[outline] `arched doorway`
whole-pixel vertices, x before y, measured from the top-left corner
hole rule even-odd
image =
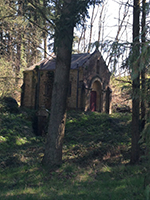
[[[97,111],[101,112],[102,108],[102,92],[100,79],[97,78],[93,80],[91,86],[90,102],[90,110],[93,111]]]

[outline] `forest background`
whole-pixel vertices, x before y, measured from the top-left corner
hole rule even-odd
[[[116,32],[111,30],[111,39],[109,38],[106,30],[107,24],[105,20],[107,17],[107,6],[110,2],[104,1],[99,2],[95,1],[88,1],[90,2],[79,1],[80,5],[84,3],[83,7],[78,7],[78,14],[73,16],[77,24],[76,34],[74,36],[74,52],[91,52],[93,47],[99,48],[102,53],[105,57],[106,62],[112,74],[116,71],[120,73],[123,69],[127,69],[129,75],[131,72],[132,85],[134,96],[132,96],[135,111],[132,117],[135,129],[135,124],[139,124],[139,110],[137,111],[137,106],[139,109],[140,98],[140,86],[139,73],[144,72],[143,75],[145,75],[145,71],[149,59],[147,55],[149,55],[149,37],[145,37],[149,34],[149,3],[145,1],[133,1],[127,1],[113,2],[118,4],[117,23],[115,26]],[[3,1],[0,6],[1,12],[0,36],[1,56],[0,63],[1,61],[1,96],[11,95],[15,98],[18,92],[16,87],[19,87],[22,79],[22,71],[26,68],[38,62],[42,57],[42,50],[44,53],[44,58],[53,51],[57,52],[58,44],[57,40],[62,41],[58,37],[59,32],[58,28],[60,24],[61,13],[63,17],[63,5],[61,2],[53,1],[25,1],[19,0],[17,1]],[[138,133],[135,138],[136,144],[137,145],[139,137],[139,130],[133,132]],[[88,3],[91,3],[90,18],[88,17]],[[144,98],[146,87],[141,92]],[[131,23],[131,16],[133,12],[133,24]],[[94,28],[94,23],[98,23],[97,28]],[[146,84],[142,82],[141,87],[142,87]],[[146,120],[145,116],[140,119]],[[92,36],[98,38],[93,40]],[[49,39],[49,44],[47,45],[48,37]],[[139,152],[136,148],[135,153]],[[70,1],[66,2],[68,6]],[[134,42],[136,47],[134,50]],[[133,56],[137,58],[133,60]],[[141,105],[141,113],[143,108]],[[113,33],[116,36],[113,38]],[[145,80],[144,77],[141,81]],[[122,67],[120,72],[120,66]],[[138,45],[138,50],[136,49]]]
[[[0,16],[1,20],[0,29],[0,48],[1,56],[0,60],[1,66],[0,70],[1,70],[0,82],[1,86],[1,96],[11,95],[18,100],[20,99],[20,87],[22,83],[22,71],[26,68],[38,62],[43,57],[42,50],[44,53],[44,57],[47,57],[50,53],[54,51],[56,52],[57,44],[56,38],[58,39],[56,34],[58,29],[57,24],[61,15],[59,11],[63,8],[61,2],[49,1],[45,0],[41,1],[24,1],[20,0],[16,1],[10,1],[6,0],[1,2],[0,7]],[[142,65],[133,70],[130,65],[132,58],[130,58],[132,43],[133,38],[137,38],[142,40],[144,36],[145,44],[143,56],[144,58],[147,53],[149,37],[148,35],[149,31],[149,3],[146,1],[135,1],[134,3],[131,1],[107,1],[100,1],[102,2],[92,1],[87,2],[79,1],[80,7],[77,8],[79,14],[74,16],[76,21],[78,21],[74,35],[73,46],[74,46],[73,51],[78,52],[91,52],[94,47],[99,48],[102,53],[109,68],[112,73],[116,72],[120,74],[123,69],[127,69],[129,74],[139,68],[143,68],[147,61],[144,60],[145,64]],[[109,12],[109,8],[117,15],[113,17]],[[134,31],[134,24],[137,24],[138,30]],[[143,16],[142,11],[145,15],[145,21],[143,27]],[[132,8],[141,9],[141,12],[133,11],[135,10]],[[132,73],[133,81],[136,75]],[[138,14],[134,19],[134,13],[138,13]],[[87,8],[88,3],[92,5]],[[88,8],[90,8],[90,11],[88,15]],[[133,22],[136,19],[138,23]],[[144,35],[142,37],[143,31],[144,29]],[[134,32],[138,33],[134,36]],[[137,7],[134,5],[136,2]]]
[[[46,1],[1,1],[0,6],[0,16],[1,20],[0,29],[0,46],[1,58],[0,60],[1,64],[0,75],[1,91],[1,95],[4,96],[8,93],[14,93],[14,89],[19,85],[13,84],[22,79],[22,71],[26,68],[36,63],[44,57],[50,56],[54,49],[54,30],[55,26],[54,21],[53,5]],[[105,0],[101,5],[91,6],[89,10],[89,17],[76,26],[74,37],[74,42],[73,46],[74,52],[92,52],[94,49],[95,42],[99,42],[99,48],[103,55],[107,64],[112,72],[117,71],[117,73],[121,73],[121,62],[127,58],[129,53],[129,49],[128,45],[130,45],[132,40],[132,2],[128,1],[109,1]],[[116,42],[122,43],[122,47],[116,48]],[[121,60],[119,60],[120,55],[122,56]],[[21,83],[19,84],[20,88]]]
[[[64,66],[68,74],[69,70],[69,64],[71,53],[72,40],[74,39],[74,46],[73,50],[76,52],[91,52],[93,47],[99,48],[102,53],[105,57],[106,63],[113,74],[116,70],[120,75],[123,69],[128,69],[128,78],[127,83],[130,83],[130,90],[132,87],[132,121],[130,130],[132,134],[130,164],[135,164],[140,162],[140,145],[139,141],[145,144],[146,153],[149,160],[149,148],[150,144],[149,135],[150,126],[149,119],[149,59],[150,52],[149,43],[149,2],[136,0],[132,1],[121,1],[117,2],[118,7],[116,31],[114,39],[105,37],[105,22],[107,10],[107,6],[110,1],[84,1],[80,0],[48,1],[24,1],[20,0],[16,1],[11,1],[7,0],[0,3],[0,47],[1,56],[0,60],[1,68],[1,97],[9,95],[15,97],[21,92],[16,88],[20,88],[22,77],[22,72],[25,68],[30,66],[38,61],[43,57],[42,50],[45,57],[53,51],[57,53],[57,67]],[[47,136],[47,144],[43,163],[50,168],[62,163],[62,157],[61,153],[62,149],[62,139],[64,135],[65,126],[66,112],[64,104],[61,111],[58,106],[57,112],[51,114],[50,124]],[[14,132],[11,131],[11,134],[6,138],[2,136],[3,144],[7,144]],[[49,135],[53,126],[57,128],[61,126],[60,131],[52,130],[56,133]],[[86,19],[88,12],[89,5],[91,5],[90,13],[92,17]],[[96,16],[98,16],[98,24],[97,29],[94,29],[94,22],[96,23]],[[74,25],[77,25],[76,34],[72,37]],[[66,58],[67,62],[58,62],[63,58],[62,55]],[[54,139],[52,145],[49,142],[52,135]],[[70,35],[66,38],[65,31],[69,31]],[[47,51],[47,45],[49,37],[49,51]],[[64,48],[69,40],[69,48]],[[59,119],[58,124],[54,124],[58,116]],[[7,162],[4,162],[2,166],[7,167]],[[132,14],[133,23],[129,20]],[[60,91],[54,90],[59,95]],[[97,38],[92,40],[93,35]],[[57,146],[60,151],[56,152]],[[63,48],[65,54],[61,53]],[[121,71],[117,70],[122,66]],[[68,82],[63,82],[66,86]],[[5,116],[9,116],[6,111]],[[52,147],[50,152],[48,147]],[[108,119],[109,123],[113,120]],[[65,40],[61,40],[64,36]],[[66,96],[62,93],[62,97]],[[147,185],[149,189],[149,181]],[[65,26],[62,26],[62,21]],[[7,131],[2,131],[7,134]],[[147,172],[150,169],[146,168]],[[87,23],[89,20],[89,26]],[[76,7],[71,6],[76,5]],[[58,138],[61,140],[56,140]]]

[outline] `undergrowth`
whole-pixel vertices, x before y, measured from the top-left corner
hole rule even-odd
[[[131,119],[131,114],[122,114],[116,113],[109,115],[94,112],[94,113],[89,112],[89,113],[70,111],[68,113],[63,149],[63,162],[60,168],[53,170],[46,170],[41,164],[41,162],[44,152],[45,137],[38,137],[33,134],[30,112],[20,111],[18,114],[13,114],[6,112],[0,114],[0,195],[0,199],[9,200],[15,200],[19,199],[24,200],[88,200],[145,200],[144,178],[147,171],[147,164],[142,162],[138,165],[134,166],[129,165],[131,141],[130,129]]]

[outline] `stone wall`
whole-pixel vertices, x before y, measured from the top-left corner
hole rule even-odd
[[[79,67],[78,69],[71,69],[70,72],[69,90],[68,92],[67,107],[73,109],[77,107],[86,111],[90,109],[90,96],[92,90],[97,92],[97,103],[96,101],[97,106],[96,110],[100,112],[105,111],[106,105],[105,107],[106,99],[106,90],[109,84],[110,74],[108,69],[99,51],[97,51],[91,55],[91,57],[85,62],[83,67]],[[24,82],[23,91],[22,106],[23,106],[35,109],[45,106],[45,108],[50,109],[51,105],[52,92],[54,77],[54,71],[52,70],[46,71],[48,70],[41,70],[36,69],[24,72]],[[78,107],[77,104],[77,75],[79,69],[78,95]]]
[[[77,69],[72,70],[74,69],[70,70],[70,75],[71,91],[71,96],[68,96],[67,103],[68,108],[76,108],[77,94]],[[82,96],[81,98],[81,91],[83,76],[83,72],[82,68],[79,68],[79,81],[78,96],[78,108],[81,108],[82,105],[81,100]]]
[[[51,105],[52,91],[54,79],[54,71],[40,71],[40,82],[39,97],[39,107],[45,106],[45,108],[50,109]]]
[[[100,112],[105,112],[106,95],[105,95],[107,87],[108,87],[110,79],[110,74],[108,69],[99,51],[98,51],[94,53],[88,61],[84,64],[83,79],[86,89],[85,96],[86,94],[85,101],[85,109],[86,111],[90,109],[90,95],[91,91],[96,91],[97,95],[96,105],[96,110]]]
[[[22,88],[23,92],[22,90],[23,94],[21,95],[23,96],[22,100],[21,105],[29,108],[34,108],[35,106],[35,90],[37,82],[37,73],[34,71],[28,71],[24,72],[24,81],[23,81],[24,83]]]

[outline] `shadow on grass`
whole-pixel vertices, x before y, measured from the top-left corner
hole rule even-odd
[[[78,168],[77,172],[74,166],[71,171],[65,168],[61,169],[54,172],[45,174],[45,176],[38,178],[38,184],[34,184],[34,179],[29,181],[29,177],[34,175],[34,173],[29,174],[26,178],[23,183],[19,183],[14,185],[3,183],[3,191],[0,195],[0,199],[11,200],[15,200],[20,199],[25,200],[29,199],[38,200],[79,200],[77,199],[85,200],[85,199],[89,200],[93,199],[96,200],[100,199],[107,200],[123,200],[128,199],[143,200],[145,199],[143,185],[143,176],[140,175],[142,170],[138,167],[128,167],[120,166],[113,168],[109,167],[105,165],[102,165],[97,168],[92,170],[83,169],[83,170]],[[40,169],[38,174],[43,174]],[[20,176],[24,176],[21,173]],[[22,180],[22,177],[19,178]]]
[[[43,138],[39,137],[37,137],[33,134],[32,125],[31,121],[30,121],[21,113],[17,114],[5,113],[1,113],[0,116],[0,167],[4,168],[9,166],[10,167],[15,167],[23,165],[27,163],[34,163],[37,159],[39,153],[44,151],[43,150]]]
[[[64,159],[73,160],[73,162],[76,162],[88,165],[90,159],[91,160],[98,159],[102,161],[108,161],[113,164],[118,164],[122,161],[129,160],[130,152],[130,145],[131,141],[130,128],[131,114],[116,114],[110,115],[95,113],[90,113],[86,114],[82,113],[75,113],[74,117],[69,115],[66,127],[66,132],[64,142]]]
[[[79,144],[79,143],[83,144],[91,142],[99,142],[99,141],[114,145],[115,144],[128,144],[131,135],[130,134],[130,125],[131,115],[129,114],[119,115],[109,115],[96,113],[82,114],[83,113],[76,115],[76,118],[69,118],[66,126],[65,143],[74,144]]]
[[[21,116],[8,116],[4,118],[4,122],[0,122],[3,128],[3,132],[0,132],[4,139],[0,144],[0,164],[0,199],[9,200],[15,200],[19,199],[24,200],[85,200],[111,200],[126,200],[124,199],[144,200],[143,179],[143,166],[137,166],[133,167],[123,165],[123,161],[127,161],[130,144],[130,134],[129,130],[130,126],[130,115],[108,115],[96,113],[87,113],[75,112],[73,113],[69,113],[66,128],[66,132],[64,140],[63,155],[63,163],[60,168],[52,171],[43,169],[45,168],[40,164],[42,157],[39,155],[43,153],[43,139],[39,137],[35,137],[30,129],[31,125],[25,120],[21,121]],[[124,157],[124,153],[127,154],[126,158]]]

